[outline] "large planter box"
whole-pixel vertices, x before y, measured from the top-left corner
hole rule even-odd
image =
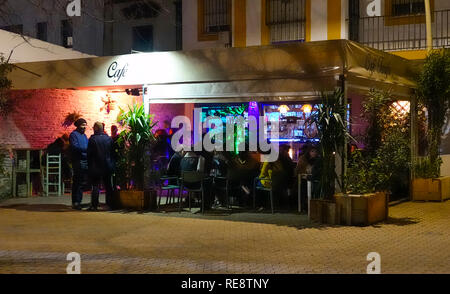
[[[358,195],[336,195],[334,201],[313,199],[310,200],[310,220],[333,225],[335,224],[344,225],[367,226],[387,219],[388,215],[388,204],[389,202],[387,194],[383,192],[377,192],[377,193]]]
[[[438,177],[440,178],[431,179],[417,178],[412,181],[412,195],[413,201],[443,201],[450,198],[450,177]]]
[[[338,223],[346,225],[366,226],[388,219],[388,205],[389,201],[388,196],[385,192],[377,192],[373,193],[360,195],[335,195]]]
[[[149,191],[119,191],[116,195],[116,202],[119,208],[131,209],[140,210],[152,210],[156,209],[157,204],[156,203],[156,191],[147,190]]]
[[[311,199],[309,203],[309,214],[310,220],[328,224],[337,224],[336,205],[333,201],[317,199]]]

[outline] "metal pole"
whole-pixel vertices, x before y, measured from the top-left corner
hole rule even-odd
[[[425,2],[425,7],[426,21],[426,25],[427,43],[427,50],[429,53],[432,49],[432,36],[431,17],[431,11],[430,0],[424,0]]]

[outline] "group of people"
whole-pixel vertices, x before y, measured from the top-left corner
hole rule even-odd
[[[92,186],[91,203],[88,210],[95,211],[98,209],[99,201],[99,191],[101,183],[106,191],[106,201],[107,209],[111,209],[113,205],[113,191],[112,176],[115,167],[114,150],[114,140],[117,136],[117,128],[112,128],[112,138],[105,133],[104,124],[100,122],[95,122],[93,126],[94,134],[88,139],[85,133],[87,126],[87,120],[80,118],[74,122],[76,129],[70,134],[69,138],[72,166],[73,173],[72,184],[72,209],[81,210],[81,203],[85,184],[88,180]]]
[[[219,186],[228,184],[229,189],[238,200],[240,205],[246,206],[251,204],[252,196],[252,190],[255,183],[259,186],[272,189],[276,205],[291,206],[296,200],[297,179],[299,174],[308,174],[310,178],[317,181],[320,177],[320,161],[318,149],[315,145],[304,145],[297,163],[293,162],[289,154],[290,145],[280,145],[278,159],[273,162],[260,163],[260,153],[247,151],[237,153],[220,151],[209,152],[203,151],[199,152],[182,150],[178,152],[174,152],[169,145],[171,133],[170,129],[156,134],[161,144],[155,146],[153,154],[166,159],[163,167],[168,175],[181,178],[183,171],[196,171],[206,176],[203,185],[205,192],[204,204],[206,208],[222,206],[228,202],[225,197],[224,189],[214,189]],[[88,139],[86,135],[87,121],[81,117],[73,124],[77,127],[69,136],[68,143],[72,165],[72,209],[81,210],[82,196],[88,181],[91,186],[91,202],[88,210],[97,211],[99,204],[99,189],[102,184],[106,193],[106,205],[109,210],[114,207],[113,194],[114,187],[113,176],[117,159],[115,153],[115,147],[118,136],[117,127],[113,126],[111,130],[111,137],[106,134],[103,123],[97,121],[93,125],[94,134]],[[302,206],[303,210],[307,208],[306,193],[306,185],[302,185]],[[256,197],[257,203],[261,210],[265,205],[264,201],[268,197]],[[47,152],[52,152],[56,145],[64,145],[55,141],[53,146],[49,145]],[[190,183],[187,188],[196,188],[201,183]]]
[[[313,178],[318,180],[320,171],[319,154],[317,147],[312,145],[305,145],[300,155],[298,163],[293,162],[289,154],[290,145],[281,145],[278,159],[273,162],[260,163],[260,153],[246,151],[237,153],[220,151],[208,152],[204,151],[198,152],[182,150],[173,154],[169,161],[167,168],[167,175],[181,177],[184,171],[196,171],[204,174],[206,178],[203,183],[205,191],[205,207],[223,206],[226,202],[223,190],[214,188],[227,183],[222,179],[228,180],[229,190],[233,190],[233,195],[238,197],[240,205],[249,205],[252,198],[252,190],[255,183],[266,188],[271,188],[277,205],[289,206],[296,198],[296,183],[298,174],[309,174]],[[263,209],[265,197],[257,197],[258,206],[261,211]],[[306,192],[302,191],[302,207],[306,210]],[[195,189],[197,184],[191,184]]]

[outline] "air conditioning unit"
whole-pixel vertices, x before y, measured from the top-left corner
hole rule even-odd
[[[225,47],[231,47],[231,44],[230,31],[222,31],[218,33],[219,38],[219,42],[223,44],[224,44]]]

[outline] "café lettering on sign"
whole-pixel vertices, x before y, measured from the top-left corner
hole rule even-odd
[[[113,62],[109,67],[107,73],[108,77],[113,79],[114,83],[117,83],[121,78],[126,76],[126,72],[128,71],[128,63],[126,63],[123,67],[119,67],[118,63],[117,62]]]
[[[385,63],[385,59],[382,57],[367,55],[365,59],[364,66],[365,69],[371,73],[372,76],[374,72],[377,72],[384,75],[386,79],[391,73],[391,69],[388,64],[387,66]]]

